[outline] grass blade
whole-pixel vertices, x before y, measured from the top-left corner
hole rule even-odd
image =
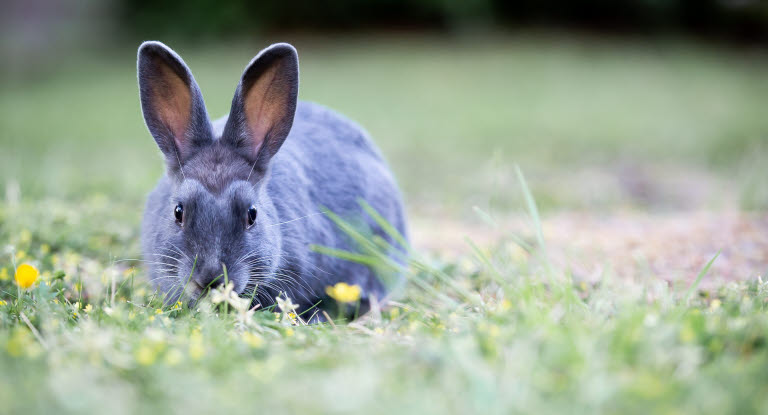
[[[708,262],[702,269],[698,274],[696,279],[692,285],[689,288],[684,295],[684,298],[687,303],[693,294],[700,284],[703,278],[707,273],[716,259],[717,259],[721,252],[720,249]]]

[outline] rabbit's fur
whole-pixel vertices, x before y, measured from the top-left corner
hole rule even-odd
[[[223,264],[237,294],[249,298],[257,286],[254,302],[268,307],[282,292],[305,310],[321,300],[328,303],[324,288],[341,281],[361,286],[363,305],[372,295],[381,300],[387,293],[387,285],[367,266],[315,252],[312,245],[355,251],[351,238],[323,213],[324,208],[394,244],[393,239],[362,211],[359,199],[368,203],[404,236],[407,230],[400,193],[389,167],[365,132],[355,123],[320,105],[298,101],[298,58],[295,49],[287,44],[274,44],[257,55],[246,68],[237,87],[229,115],[212,123],[209,119],[200,91],[186,64],[177,54],[160,42],[144,42],[138,51],[138,74],[142,109],[147,126],[166,158],[166,174],[148,197],[142,228],[142,247],[151,282],[172,302],[183,296],[195,302],[209,286],[223,282]],[[249,207],[257,208],[256,220],[249,228]],[[176,220],[176,208],[181,203],[181,222]],[[402,261],[402,252],[393,256],[396,261]]]

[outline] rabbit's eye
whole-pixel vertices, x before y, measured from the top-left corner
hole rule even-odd
[[[257,217],[257,210],[255,206],[251,205],[248,210],[247,215],[247,228],[250,228],[254,224]]]
[[[178,204],[177,204],[174,210],[174,214],[177,224],[181,224],[183,220],[183,207],[181,203],[180,203]]]

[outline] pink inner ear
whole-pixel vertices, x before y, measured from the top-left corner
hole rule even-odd
[[[177,148],[182,149],[186,139],[185,134],[188,127],[190,119],[192,98],[190,89],[187,85],[175,72],[165,65],[160,65],[158,73],[160,79],[155,84],[152,92],[154,96],[153,102],[154,108],[159,118],[168,128],[173,135]]]
[[[246,123],[250,133],[253,147],[252,151],[255,156],[269,131],[284,115],[287,94],[275,80],[281,66],[277,64],[264,71],[247,92],[244,98],[244,107]]]

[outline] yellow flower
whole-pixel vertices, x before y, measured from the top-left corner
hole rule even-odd
[[[153,364],[155,361],[157,356],[154,350],[147,345],[142,345],[136,350],[135,355],[136,360],[140,365],[147,366]]]
[[[86,313],[90,313],[93,309],[93,306],[90,304],[89,304],[85,306],[84,310]]]
[[[259,348],[264,344],[264,340],[259,336],[250,332],[244,332],[242,336],[242,337],[246,344],[247,344],[253,348]]]
[[[47,244],[41,244],[40,249],[41,253],[44,254],[44,255],[49,253],[50,251],[50,246]]]
[[[26,256],[26,252],[22,250],[19,250],[16,254],[15,256],[16,260],[23,260]]]
[[[184,356],[180,350],[174,348],[169,350],[165,355],[164,362],[169,366],[175,366],[182,362]]]
[[[28,264],[21,264],[17,269],[15,275],[15,280],[20,287],[26,289],[33,285],[39,275],[39,271],[33,266]]]
[[[202,334],[198,328],[192,331],[189,337],[189,344],[188,353],[191,359],[197,361],[204,357],[206,352],[205,344],[204,346],[203,342],[203,338]]]
[[[491,325],[488,331],[491,337],[498,337],[500,332],[500,331],[499,327],[495,325]]]
[[[0,300],[0,306],[3,306],[7,304],[6,301],[2,300]]]
[[[681,330],[679,334],[679,336],[680,340],[686,343],[689,343],[696,339],[696,334],[692,328],[690,326],[686,325]]]
[[[0,268],[0,280],[8,280],[10,276],[9,275],[7,268],[3,267],[4,268]]]
[[[41,353],[41,350],[39,345],[29,331],[22,329],[16,329],[8,339],[6,343],[6,352],[13,357],[20,357],[22,356],[35,357]]]
[[[332,298],[338,302],[343,303],[348,303],[357,301],[360,297],[361,293],[361,288],[357,285],[350,285],[344,282],[340,282],[332,286],[327,286],[325,290],[328,295]]]
[[[162,314],[162,312],[163,312],[161,308],[158,308],[155,310],[155,314]]]
[[[22,244],[26,244],[30,242],[32,237],[32,235],[30,231],[26,229],[22,229],[20,233],[20,241]]]
[[[189,349],[189,356],[194,360],[200,360],[205,354],[205,347],[201,341],[190,342]]]

